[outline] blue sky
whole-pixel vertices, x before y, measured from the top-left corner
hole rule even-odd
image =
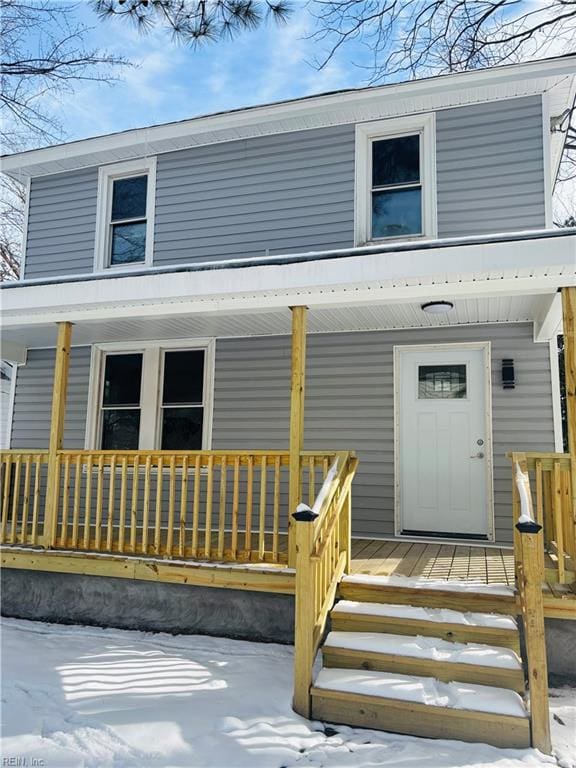
[[[76,84],[74,94],[66,93],[59,95],[54,106],[64,127],[67,140],[86,137],[234,108],[366,84],[366,72],[350,63],[362,55],[358,45],[351,46],[320,72],[311,64],[319,51],[318,44],[307,38],[314,26],[305,1],[293,0],[295,11],[287,25],[278,25],[271,22],[255,32],[243,32],[235,40],[207,44],[195,49],[173,43],[166,31],[157,30],[144,36],[123,19],[99,20],[87,4],[79,4],[77,18],[92,29],[86,36],[86,45],[122,55],[134,63],[135,67],[117,70],[118,81],[111,85],[87,82]]]

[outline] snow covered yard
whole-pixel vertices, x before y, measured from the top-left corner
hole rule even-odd
[[[274,768],[301,766],[367,768],[376,766],[446,768],[461,766],[509,768],[560,764],[564,768],[576,768],[576,690],[558,689],[552,692],[554,738],[558,760],[529,751],[500,750],[486,746],[411,738],[344,727],[330,727],[305,721],[291,711],[292,648],[196,636],[177,636],[46,624],[6,619],[2,626],[2,765],[39,766],[46,768],[125,766],[151,767]]]

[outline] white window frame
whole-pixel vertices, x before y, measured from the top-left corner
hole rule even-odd
[[[132,270],[153,265],[155,199],[156,181],[156,157],[150,157],[106,166],[99,167],[98,183],[96,229],[94,259],[94,272],[113,270],[118,271]],[[112,194],[114,181],[147,174],[146,233],[145,256],[144,262],[114,265],[110,264]]]
[[[160,411],[163,383],[162,379],[164,352],[169,351],[203,350],[205,355],[204,362],[203,400],[204,413],[203,418],[202,450],[210,450],[212,442],[214,363],[214,339],[186,339],[138,342],[132,341],[92,345],[85,450],[101,450],[101,409],[106,353],[139,353],[143,354],[141,397],[140,401],[141,417],[138,450],[160,450],[161,440],[161,428]]]
[[[437,237],[436,164],[436,142],[435,113],[430,113],[402,118],[356,124],[355,163],[355,245],[375,244],[397,240],[415,240],[428,239]],[[422,192],[422,234],[396,237],[372,238],[371,231],[372,227],[371,202],[372,154],[371,149],[373,141],[390,139],[416,134],[420,135],[420,181]]]

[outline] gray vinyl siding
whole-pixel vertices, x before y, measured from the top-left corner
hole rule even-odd
[[[245,139],[158,155],[157,168],[154,259],[155,266],[281,253],[313,251],[349,247],[354,245],[354,124]],[[544,177],[541,97],[528,97],[437,111],[437,187],[438,235],[444,237],[544,227]],[[93,271],[98,169],[93,168],[33,179],[31,188],[25,278],[34,278]]]
[[[511,543],[510,492],[510,466],[504,454],[510,450],[554,451],[550,358],[547,344],[533,344],[531,323],[397,331],[382,331],[311,335],[308,340],[308,361],[306,391],[306,450],[356,450],[361,461],[353,489],[353,531],[356,536],[392,536],[394,532],[394,466],[393,345],[481,341],[492,341],[494,482],[496,531],[498,543]],[[213,444],[214,449],[278,449],[287,448],[289,415],[290,338],[277,336],[217,340],[214,391]],[[12,441],[12,448],[46,448],[48,443],[54,352],[50,350],[30,350],[26,366],[18,368]],[[72,349],[65,437],[66,448],[84,447],[90,356],[88,347]],[[517,387],[513,390],[502,390],[500,373],[501,359],[510,356],[515,362]]]
[[[441,237],[459,236],[539,228],[545,228],[545,215],[542,107],[541,97],[534,96],[441,111],[437,113],[436,122],[437,142],[437,194],[438,232]]]
[[[347,247],[353,244],[354,151],[355,131],[353,124],[206,146],[159,156],[157,172],[157,199],[155,229],[155,264],[168,264],[302,251]]]
[[[50,433],[50,421],[55,355],[55,349],[32,349],[28,351],[26,366],[17,367],[16,389],[15,393],[11,447],[15,449],[48,449]],[[74,347],[71,352],[64,436],[64,446],[71,449],[84,447],[91,351],[89,347]]]
[[[88,273],[93,271],[94,258],[98,172],[97,167],[77,171],[35,178],[31,181],[24,278],[38,278],[62,275]]]

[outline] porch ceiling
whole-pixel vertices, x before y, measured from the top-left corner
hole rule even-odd
[[[554,293],[509,296],[505,295],[456,298],[447,293],[446,298],[454,303],[454,309],[444,315],[431,315],[422,311],[420,301],[327,307],[310,306],[308,330],[312,333],[422,328],[492,323],[533,322],[536,328],[541,327],[547,318],[550,329],[554,331],[558,323],[549,320],[554,302]],[[85,320],[76,323],[73,332],[73,345],[133,340],[281,335],[290,333],[291,319],[288,307],[270,310],[254,311],[194,313]],[[3,329],[1,342],[6,345],[15,344],[30,348],[54,346],[56,338],[56,326],[52,323],[14,326]]]

